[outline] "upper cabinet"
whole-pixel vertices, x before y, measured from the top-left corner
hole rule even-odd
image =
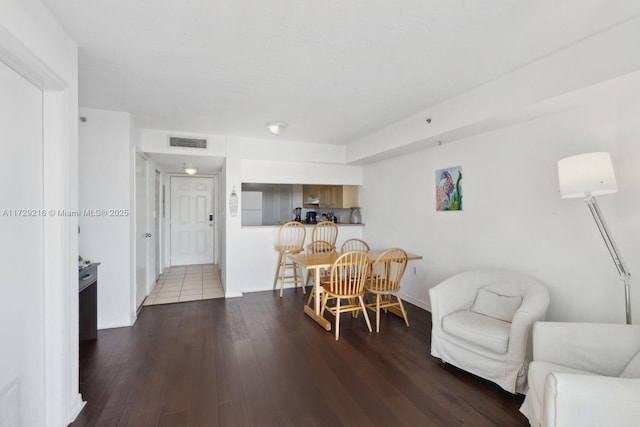
[[[305,207],[310,208],[349,208],[359,206],[358,201],[358,186],[346,185],[303,185],[303,202]]]
[[[339,207],[346,208],[359,207],[359,187],[351,185],[338,186],[342,190],[342,194],[340,195],[340,199],[342,203]]]

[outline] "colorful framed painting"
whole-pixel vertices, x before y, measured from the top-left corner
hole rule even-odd
[[[437,170],[435,175],[436,195],[436,207],[437,211],[458,211],[462,210],[462,166],[457,166],[448,168]]]

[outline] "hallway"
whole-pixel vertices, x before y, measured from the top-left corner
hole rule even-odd
[[[154,289],[144,302],[144,306],[182,302],[193,301],[217,298],[224,298],[224,290],[221,283],[220,274],[220,270],[216,264],[200,264],[198,265],[176,266],[170,268],[164,273],[159,278]]]

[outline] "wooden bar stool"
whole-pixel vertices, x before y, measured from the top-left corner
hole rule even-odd
[[[304,250],[304,243],[306,236],[306,231],[305,227],[302,223],[295,221],[290,221],[281,226],[278,236],[278,244],[277,248],[279,255],[274,281],[273,289],[275,290],[279,279],[280,283],[280,297],[283,297],[284,283],[294,283],[296,288],[299,283],[302,287],[304,293],[306,293],[305,285],[301,271],[298,265],[288,259],[288,255],[298,254]],[[291,270],[291,274],[287,276],[287,270]]]

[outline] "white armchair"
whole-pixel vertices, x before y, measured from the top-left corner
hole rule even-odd
[[[573,323],[537,322],[533,329],[533,359],[529,368],[529,390],[520,411],[526,416],[533,427],[614,426],[619,427],[640,425],[640,325]]]
[[[533,278],[514,272],[499,270],[475,270],[458,274],[442,282],[429,290],[432,314],[431,355],[462,369],[493,382],[512,393],[523,393],[526,389],[526,369],[530,356],[530,329],[535,321],[544,320],[549,302],[549,295],[545,287]]]

